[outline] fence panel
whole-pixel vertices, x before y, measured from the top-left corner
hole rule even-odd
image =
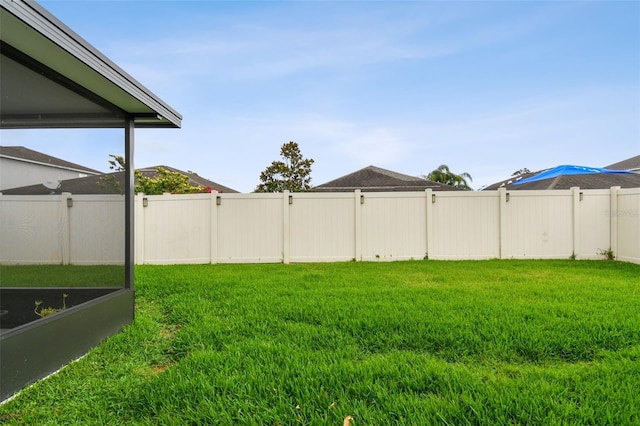
[[[616,253],[618,260],[640,263],[640,189],[636,188],[632,189],[618,189],[618,206],[617,210],[610,213],[617,215],[618,237],[617,251]]]
[[[361,193],[362,203],[360,208],[361,222],[361,255],[358,260],[370,261],[375,260],[395,260],[422,259],[427,255],[426,222],[426,196],[424,192],[388,192],[384,193]],[[354,202],[361,203],[360,199]]]
[[[45,196],[20,196],[0,195],[0,262],[4,264],[57,264],[68,263],[68,256],[67,209],[64,196],[57,195]]]
[[[422,259],[426,254],[433,259],[538,258],[602,258],[601,251],[611,248],[619,260],[640,263],[640,188],[635,189],[471,192],[361,193],[208,194],[136,196],[136,263],[166,264],[173,263],[234,263]],[[124,258],[124,209],[122,196],[97,196],[64,194],[47,196],[0,196],[0,264],[120,264]],[[70,196],[74,203],[66,204]]]
[[[124,265],[125,231],[125,200],[123,195],[72,195],[72,207],[68,208],[69,226],[70,263],[82,265],[113,264]]]
[[[509,199],[502,217],[505,222],[506,237],[502,253],[502,258],[570,258],[573,253],[573,193],[569,190],[554,190],[552,191],[512,191],[508,193]]]
[[[226,263],[238,263],[283,262],[283,194],[220,194],[220,204],[217,208],[217,262]]]
[[[144,246],[144,263],[155,264],[210,263],[211,199],[211,194],[187,194],[181,195],[167,194],[163,195],[143,196],[148,199],[148,206],[143,208],[143,214],[144,238],[142,242]]]
[[[442,192],[432,193],[436,197],[432,201],[432,235],[430,239],[429,254],[429,259],[484,259],[500,257],[500,243],[499,196],[498,192]]]
[[[289,207],[289,224],[290,262],[311,262],[344,261],[355,259],[355,205],[353,193],[296,193],[291,195],[291,203]]]
[[[610,190],[582,190],[582,200],[576,203],[577,208],[576,215],[577,226],[576,227],[576,241],[575,254],[577,259],[602,259],[601,252],[609,249],[611,245],[610,236],[610,219],[609,215],[610,203]]]

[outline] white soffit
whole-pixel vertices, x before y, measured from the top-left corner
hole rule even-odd
[[[21,0],[0,0],[0,39],[4,45],[1,75],[3,88],[0,111],[4,117],[16,113],[19,109],[26,122],[11,127],[119,127],[118,123],[123,120],[124,115],[135,116],[136,127],[180,127],[182,118],[178,113],[43,8],[34,2]],[[43,90],[47,86],[41,79],[48,78],[53,81],[53,77],[11,75],[19,70],[22,65],[5,56],[9,51],[16,52],[31,62],[30,69],[40,65],[81,89],[73,91],[61,97],[53,95],[59,88],[44,96],[52,101],[55,110],[55,100],[66,100],[58,111],[77,115],[77,121],[62,119],[59,126],[38,123],[36,119],[28,125],[28,117],[47,112],[33,103],[33,110],[25,111],[25,104],[34,94],[24,93],[16,98],[16,89],[10,89],[15,84],[29,80],[39,82],[39,88]],[[81,99],[82,95],[87,95],[91,106]],[[77,109],[85,108],[84,114]]]

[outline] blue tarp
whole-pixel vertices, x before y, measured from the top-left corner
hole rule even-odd
[[[626,170],[616,170],[601,168],[590,167],[571,165],[563,165],[550,169],[546,170],[531,177],[520,180],[512,183],[516,185],[553,178],[559,176],[589,174],[633,174],[634,172]]]

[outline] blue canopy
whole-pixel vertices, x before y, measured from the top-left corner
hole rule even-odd
[[[559,176],[589,174],[633,174],[634,172],[626,170],[617,170],[601,168],[590,167],[571,165],[563,165],[550,169],[546,170],[528,178],[522,179],[513,183],[513,185],[517,185],[532,182],[553,178]]]

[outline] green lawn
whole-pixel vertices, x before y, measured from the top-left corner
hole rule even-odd
[[[0,284],[4,287],[97,287],[124,286],[124,265],[98,265],[94,266],[74,265],[2,265],[0,269]]]
[[[352,425],[485,425],[546,424],[632,425],[640,422],[640,265],[602,261],[495,261],[299,264],[295,265],[216,265],[144,266],[136,268],[137,318],[135,323],[56,375],[28,389],[0,408],[0,423],[32,425],[94,424],[161,425],[342,425],[345,416],[353,416]]]

